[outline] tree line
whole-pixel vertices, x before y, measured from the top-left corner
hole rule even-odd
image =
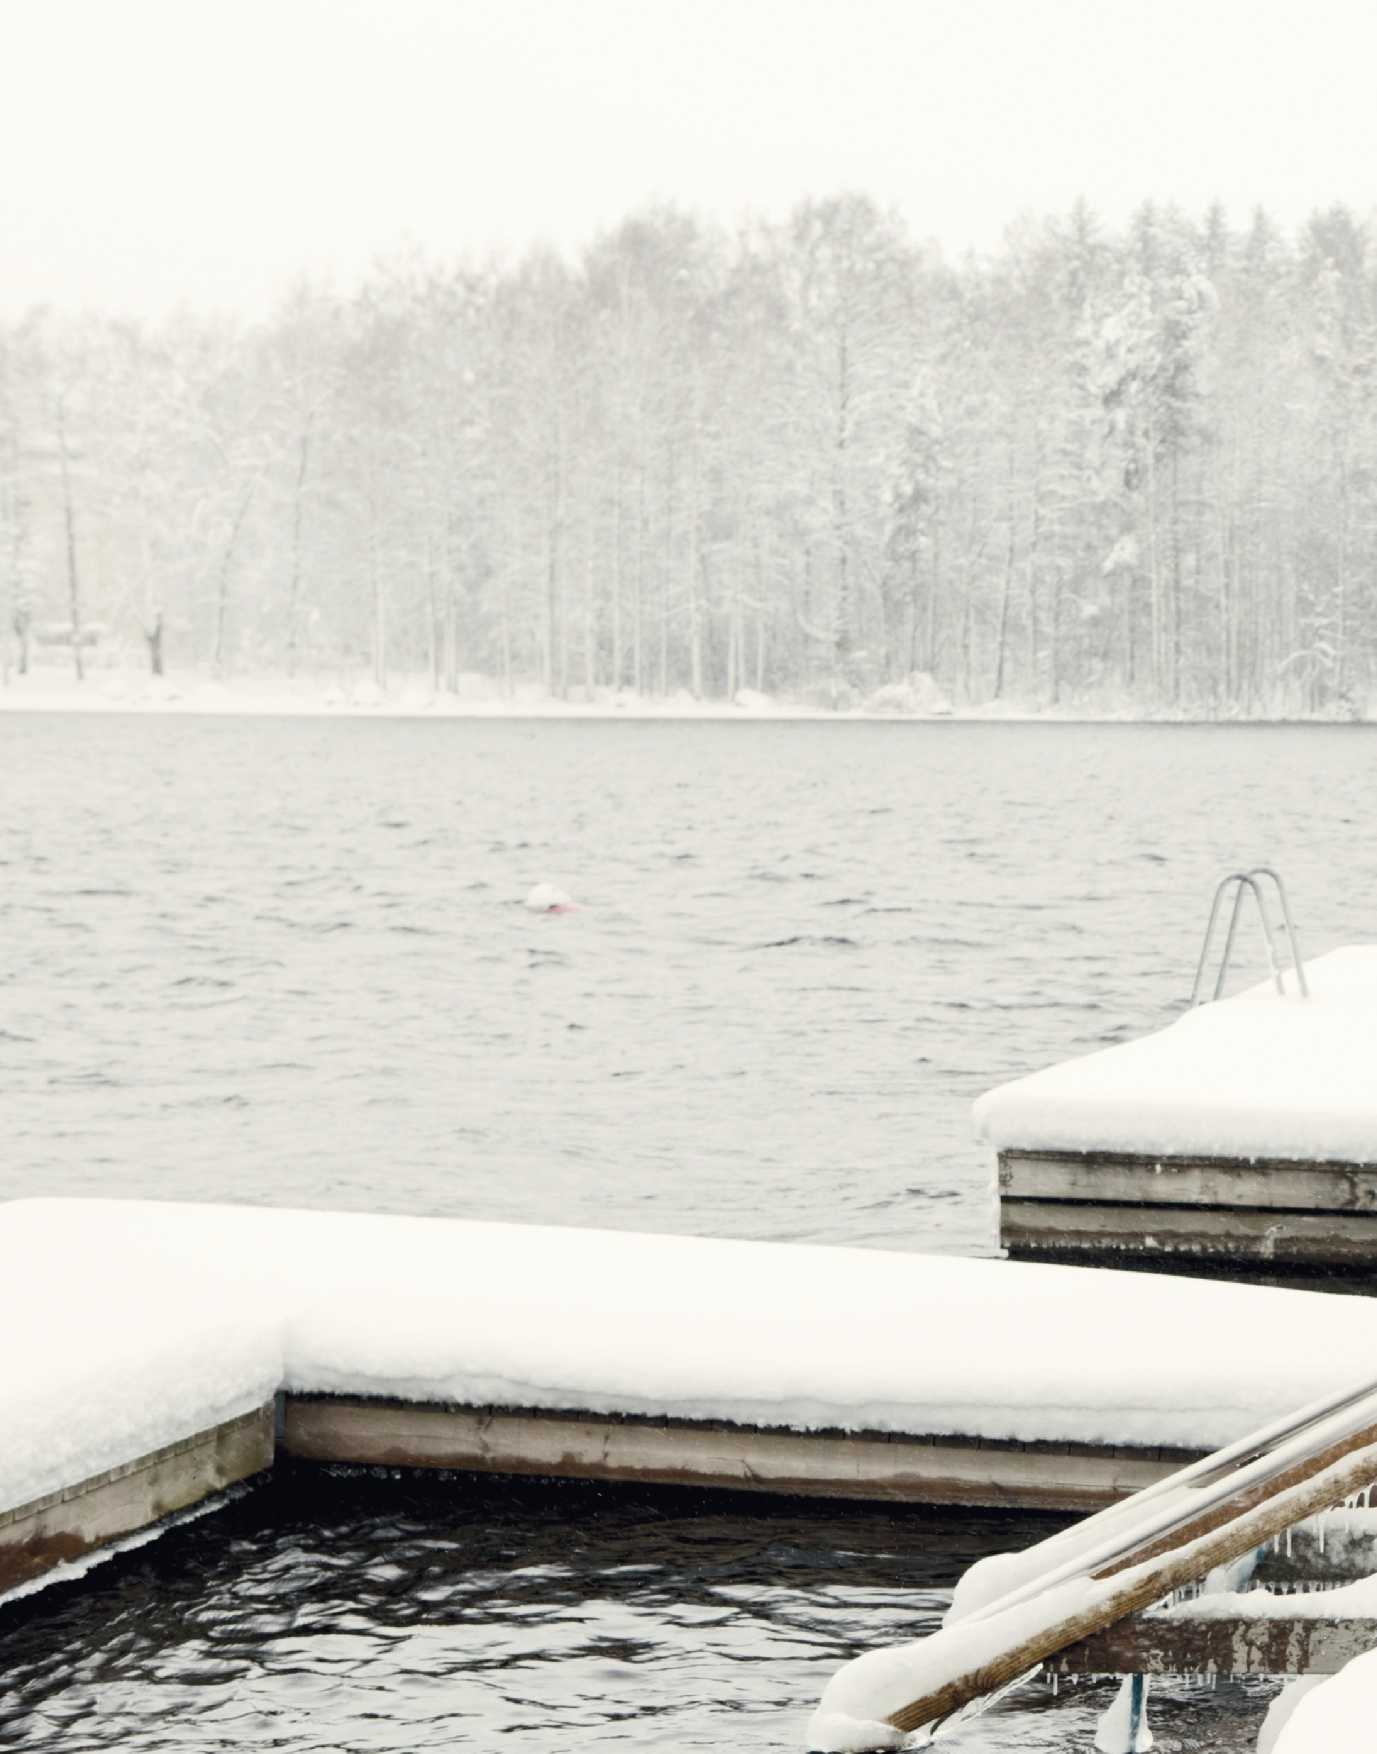
[[[0,682],[55,655],[81,676],[96,651],[138,651],[153,671],[370,672],[379,689],[406,672],[452,692],[469,671],[575,699],[614,689],[729,697],[746,688],[840,706],[929,675],[957,702],[1114,703],[1212,714],[1364,710],[1377,664],[1377,267],[1372,226],[1336,206],[1287,237],[1260,211],[1245,225],[1146,204],[1117,232],[1086,210],[1014,225],[994,254],[949,263],[863,194],[804,202],[786,221],[727,229],[667,206],[636,213],[579,254],[450,266],[412,252],[379,264],[349,296],[301,283],[260,323],[181,312],[156,324],[37,311],[0,327]]]

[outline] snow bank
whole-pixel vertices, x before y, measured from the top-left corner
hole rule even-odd
[[[1073,1060],[996,1088],[975,1102],[976,1131],[995,1148],[1279,1158],[1377,1163],[1377,946],[1338,949],[1306,965],[1312,998],[1280,997],[1268,983],[1230,999],[1198,1007],[1151,1036]]]
[[[0,1402],[8,1411],[0,1458],[0,1508],[22,1502],[259,1404],[275,1388],[484,1405],[714,1420],[777,1428],[1211,1449],[1368,1372],[1377,1342],[1377,1303],[1300,1292],[1064,1267],[844,1249],[341,1213],[107,1201],[31,1200],[0,1206],[0,1246],[8,1263],[0,1311],[27,1341],[0,1356]]]
[[[1276,1744],[1284,1728],[1305,1696],[1330,1678],[1323,1675],[1300,1676],[1287,1684],[1271,1702],[1259,1731],[1255,1754],[1275,1754]]]
[[[1272,1745],[1273,1754],[1366,1754],[1372,1745],[1372,1723],[1377,1710],[1377,1650],[1351,1660],[1340,1672],[1288,1700],[1291,1706]]]
[[[929,672],[913,672],[906,679],[879,687],[867,696],[862,703],[862,710],[871,715],[915,716],[952,716],[952,703]]]
[[[698,699],[683,689],[669,696],[639,694],[629,689],[572,690],[569,699],[556,696],[537,684],[518,681],[509,693],[498,678],[467,672],[459,677],[457,692],[437,691],[429,675],[402,676],[385,690],[364,674],[291,678],[247,675],[226,682],[188,670],[157,679],[144,670],[93,667],[79,684],[68,669],[48,665],[0,685],[0,711],[202,713],[259,716],[530,718],[662,718],[729,719],[776,717],[788,719],[834,718],[840,715],[744,688],[731,699]]]

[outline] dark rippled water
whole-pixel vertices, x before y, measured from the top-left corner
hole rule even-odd
[[[1377,856],[1367,820],[1377,741],[1364,729],[214,720],[0,717],[2,1197],[49,1191],[261,1201],[981,1252],[995,1245],[988,1163],[968,1137],[968,1101],[991,1082],[1161,1023],[1183,1002],[1213,878],[1240,860],[1274,859],[1289,878],[1308,949],[1377,937]],[[787,1748],[831,1668],[851,1651],[927,1629],[969,1558],[1036,1537],[1034,1523],[587,1490],[314,1478],[277,1483],[63,1588],[0,1610],[0,1744],[74,1754],[83,1749]],[[1086,1746],[1102,1694],[1021,1695],[959,1744],[988,1750]],[[1169,1694],[1153,1712],[1162,1749],[1247,1747],[1260,1694]],[[562,919],[528,916],[520,900],[542,878],[562,883],[583,905]]]
[[[184,1754],[256,1747],[325,1754],[390,1754],[459,1748],[780,1750],[800,1747],[805,1714],[838,1662],[861,1649],[935,1628],[958,1575],[979,1554],[1019,1544],[1058,1526],[1048,1519],[883,1510],[850,1512],[736,1497],[441,1479],[351,1477],[313,1473],[280,1479],[41,1600],[37,1617],[0,1607],[0,1746],[49,1751],[128,1749]],[[1113,1688],[1101,1683],[1059,1693],[1035,1684],[950,1740],[953,1750],[1086,1750]],[[1268,1689],[1254,1685],[1207,1693],[1174,1686],[1154,1703],[1161,1749],[1246,1749]]]

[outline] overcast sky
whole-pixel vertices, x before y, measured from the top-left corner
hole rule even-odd
[[[992,247],[1019,213],[1063,212],[1080,193],[1115,224],[1148,195],[1199,211],[1217,196],[1240,221],[1260,201],[1287,227],[1337,199],[1365,214],[1377,207],[1377,111],[1369,8],[1314,0],[757,0],[0,0],[0,308],[11,314],[39,301],[156,316],[177,302],[258,313],[301,271],[349,287],[374,256],[412,240],[439,258],[545,241],[570,249],[650,198],[670,199],[728,221],[748,210],[776,216],[802,196],[857,187],[899,207],[916,236],[936,239],[950,255]]]

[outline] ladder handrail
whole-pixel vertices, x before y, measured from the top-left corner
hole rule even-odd
[[[928,1680],[914,1673],[906,1702],[884,1713],[884,1723],[907,1733],[923,1727],[937,1738],[988,1707],[1010,1685],[1032,1676],[1047,1658],[1275,1537],[1285,1529],[1377,1481],[1377,1381],[1367,1380],[1275,1421],[1043,1544],[1052,1565],[919,1643],[953,1648],[950,1670],[939,1659]],[[1041,1598],[1047,1603],[1041,1625],[1028,1619],[1028,1609]],[[1093,1591],[1088,1598],[1066,1588],[1079,1582]]]
[[[1271,866],[1259,865],[1248,870],[1230,872],[1221,879],[1215,889],[1190,998],[1192,1008],[1201,1003],[1201,994],[1220,911],[1226,894],[1233,887],[1233,900],[1212,997],[1216,1001],[1223,995],[1245,893],[1251,893],[1256,903],[1265,938],[1270,971],[1278,993],[1285,997],[1284,973],[1279,960],[1274,929],[1268,915],[1259,878],[1271,881],[1279,901],[1292,965],[1301,997],[1309,998],[1309,990],[1288,897],[1280,874]]]
[[[1083,1557],[1087,1551],[1085,1537],[1090,1531],[1120,1529],[1153,1501],[1215,1484],[1226,1477],[1236,1486],[1239,1471],[1342,1415],[1377,1399],[1377,1377],[1365,1379],[1317,1399],[1251,1432],[1210,1454],[1198,1458],[1132,1494],[1039,1543],[1034,1548],[1050,1556],[1068,1549]],[[1039,1581],[1045,1586],[1049,1574],[1043,1573]],[[962,1618],[975,1618],[982,1609]]]
[[[1309,991],[1297,935],[1284,883],[1278,871],[1270,866],[1256,866],[1250,874],[1255,877],[1270,878],[1275,888],[1281,909],[1300,995],[1309,998]]]

